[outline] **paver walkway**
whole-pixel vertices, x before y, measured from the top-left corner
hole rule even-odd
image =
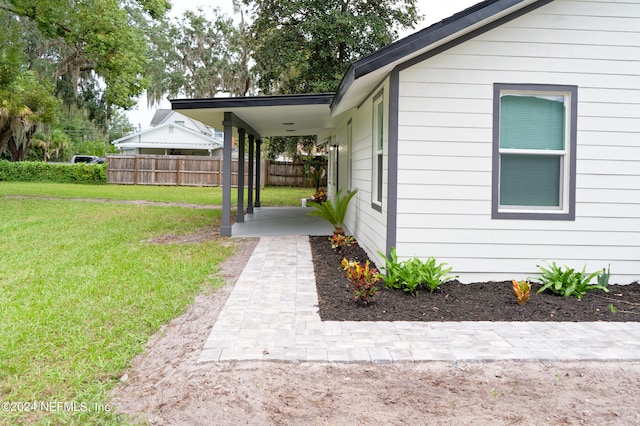
[[[213,362],[243,360],[270,360],[300,362],[312,361],[333,362],[370,362],[379,363],[425,361],[533,360],[640,360],[640,323],[591,322],[587,323],[547,322],[353,322],[321,321],[318,313],[318,304],[310,245],[306,236],[279,236],[261,238],[221,312],[199,357],[199,362]]]

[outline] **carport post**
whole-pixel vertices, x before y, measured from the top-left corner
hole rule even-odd
[[[238,131],[239,136],[238,147],[238,172],[237,176],[238,182],[237,186],[238,192],[236,222],[240,223],[244,222],[244,196],[245,162],[245,137],[246,133],[244,128],[239,128]]]
[[[262,141],[259,139],[257,140],[256,155],[256,198],[254,206],[257,207],[261,207],[260,202],[260,198],[261,176],[261,145]]]
[[[232,225],[231,224],[231,170],[232,158],[233,118],[231,113],[225,113],[223,123],[224,131],[222,183],[222,222],[220,230],[220,236],[231,236]]]
[[[248,168],[249,166],[248,175],[248,189],[247,210],[247,214],[253,214],[253,202],[254,168],[254,138],[255,138],[253,134],[249,134],[248,138],[249,144],[249,153]]]

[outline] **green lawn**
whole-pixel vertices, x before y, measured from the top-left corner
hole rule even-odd
[[[233,252],[226,239],[190,244],[155,244],[148,241],[155,236],[188,233],[220,222],[220,210],[209,210],[110,203],[88,203],[56,197],[139,199],[164,201],[203,202],[218,190],[214,189],[25,184],[0,182],[0,326],[0,402],[21,403],[26,401],[74,403],[77,410],[47,411],[40,405],[33,412],[0,410],[0,424],[122,424],[128,421],[108,412],[94,411],[94,404],[104,404],[106,394],[123,373],[134,356],[143,350],[148,339],[165,323],[184,312],[199,292],[207,291],[224,283],[216,274],[219,263]],[[287,195],[285,190],[266,188],[270,202],[280,203],[299,196]],[[29,195],[56,199],[3,197],[5,195]]]
[[[88,185],[24,182],[0,182],[0,197],[7,196],[23,196],[73,198],[99,198],[119,200],[141,200],[165,202],[222,205],[222,188],[212,187],[141,186],[125,185]],[[302,198],[310,198],[313,193],[313,188],[265,187],[261,192],[261,206],[300,206]],[[232,187],[232,203],[237,203],[237,190]]]

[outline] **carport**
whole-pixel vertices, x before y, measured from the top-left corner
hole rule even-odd
[[[248,192],[246,213],[244,203],[244,179],[238,179],[238,203],[236,217],[236,224],[245,223],[245,214],[254,214],[254,207],[260,207],[260,185],[254,186],[254,173],[257,182],[260,182],[260,163],[261,145],[264,137],[275,136],[295,136],[316,135],[319,140],[329,137],[334,129],[334,125],[331,115],[331,105],[335,94],[264,96],[254,97],[191,99],[171,99],[172,109],[215,128],[222,128],[224,132],[223,161],[223,178],[222,182],[223,194],[222,219],[220,234],[224,236],[232,236],[231,213],[231,163],[233,139],[238,142],[240,160],[248,155]],[[238,161],[238,176],[245,176],[244,161]],[[273,222],[266,220],[257,226],[273,226]],[[273,217],[273,215],[258,215],[255,219],[262,217]],[[245,154],[245,145],[249,147]]]

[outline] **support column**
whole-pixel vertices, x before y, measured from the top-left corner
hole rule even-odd
[[[260,202],[261,175],[261,145],[262,141],[257,139],[256,156],[256,199],[254,205],[256,207],[261,207]]]
[[[247,210],[247,214],[253,214],[253,199],[254,177],[254,141],[255,136],[251,134],[248,136],[249,146],[249,153],[248,168],[249,166],[248,175],[248,189]]]
[[[232,154],[233,120],[232,122],[232,113],[225,113],[223,124],[224,134],[222,174],[222,222],[220,230],[220,236],[231,236],[231,231],[232,227],[231,222],[231,176]]]
[[[239,136],[238,141],[238,183],[237,188],[238,192],[237,203],[237,207],[236,222],[240,223],[244,222],[244,195],[245,161],[245,128],[239,128],[238,131]]]

